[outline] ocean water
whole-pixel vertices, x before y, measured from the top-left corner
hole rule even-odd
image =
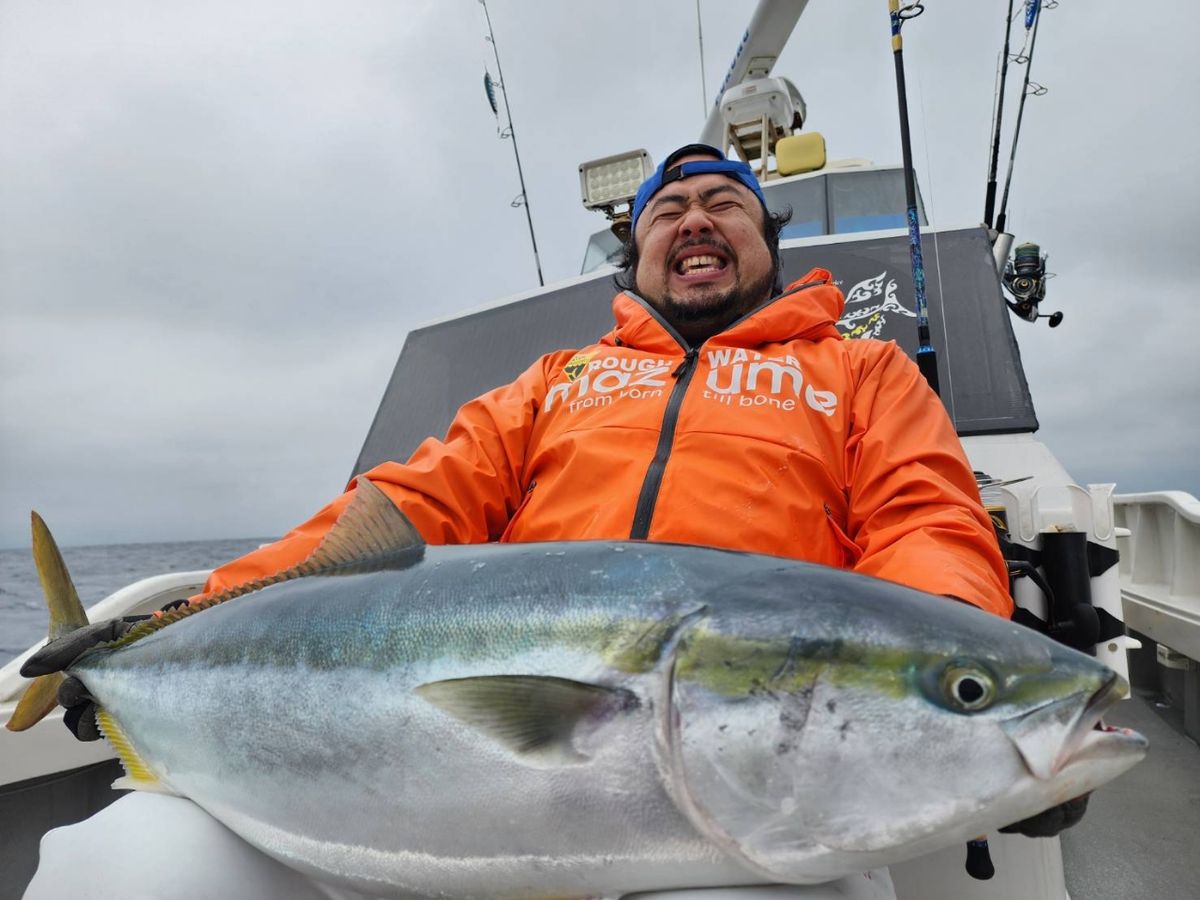
[[[84,607],[88,607],[121,588],[142,578],[174,571],[186,571],[212,568],[238,557],[270,540],[266,537],[212,541],[109,545],[60,548]],[[0,666],[34,644],[45,639],[48,618],[37,574],[29,549],[0,550]]]

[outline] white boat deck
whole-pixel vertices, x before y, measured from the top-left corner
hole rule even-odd
[[[1132,727],[1150,739],[1150,753],[1142,763],[1093,794],[1086,817],[1074,828],[1061,834],[1067,888],[1073,900],[1155,900],[1196,897],[1199,890],[1196,855],[1200,849],[1200,746],[1181,734],[1155,710],[1153,698],[1136,695],[1117,706],[1105,720],[1112,724]]]

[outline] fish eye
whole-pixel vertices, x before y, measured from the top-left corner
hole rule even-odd
[[[942,678],[942,691],[950,705],[964,712],[975,712],[986,708],[991,705],[995,698],[995,681],[991,674],[978,666],[967,663],[953,663],[946,668]]]

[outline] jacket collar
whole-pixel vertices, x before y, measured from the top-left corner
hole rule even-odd
[[[784,292],[737,320],[705,343],[727,346],[748,347],[791,340],[816,340],[841,337],[834,324],[842,315],[844,304],[842,292],[832,284],[832,274],[826,269],[814,268],[786,288]],[[645,300],[632,292],[621,292],[613,299],[613,310],[616,326],[603,340],[604,344],[629,346],[652,353],[676,354],[688,347],[671,325]]]

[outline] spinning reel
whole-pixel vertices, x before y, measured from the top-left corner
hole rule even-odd
[[[1049,318],[1049,327],[1054,328],[1061,324],[1064,317],[1062,312],[1043,314],[1039,312],[1039,305],[1045,297],[1047,280],[1054,275],[1045,271],[1048,254],[1042,254],[1040,246],[1030,241],[1016,247],[1013,253],[1013,259],[1007,262],[1002,278],[1002,284],[1013,299],[1005,301],[1010,310],[1026,321],[1033,322],[1040,318]]]

